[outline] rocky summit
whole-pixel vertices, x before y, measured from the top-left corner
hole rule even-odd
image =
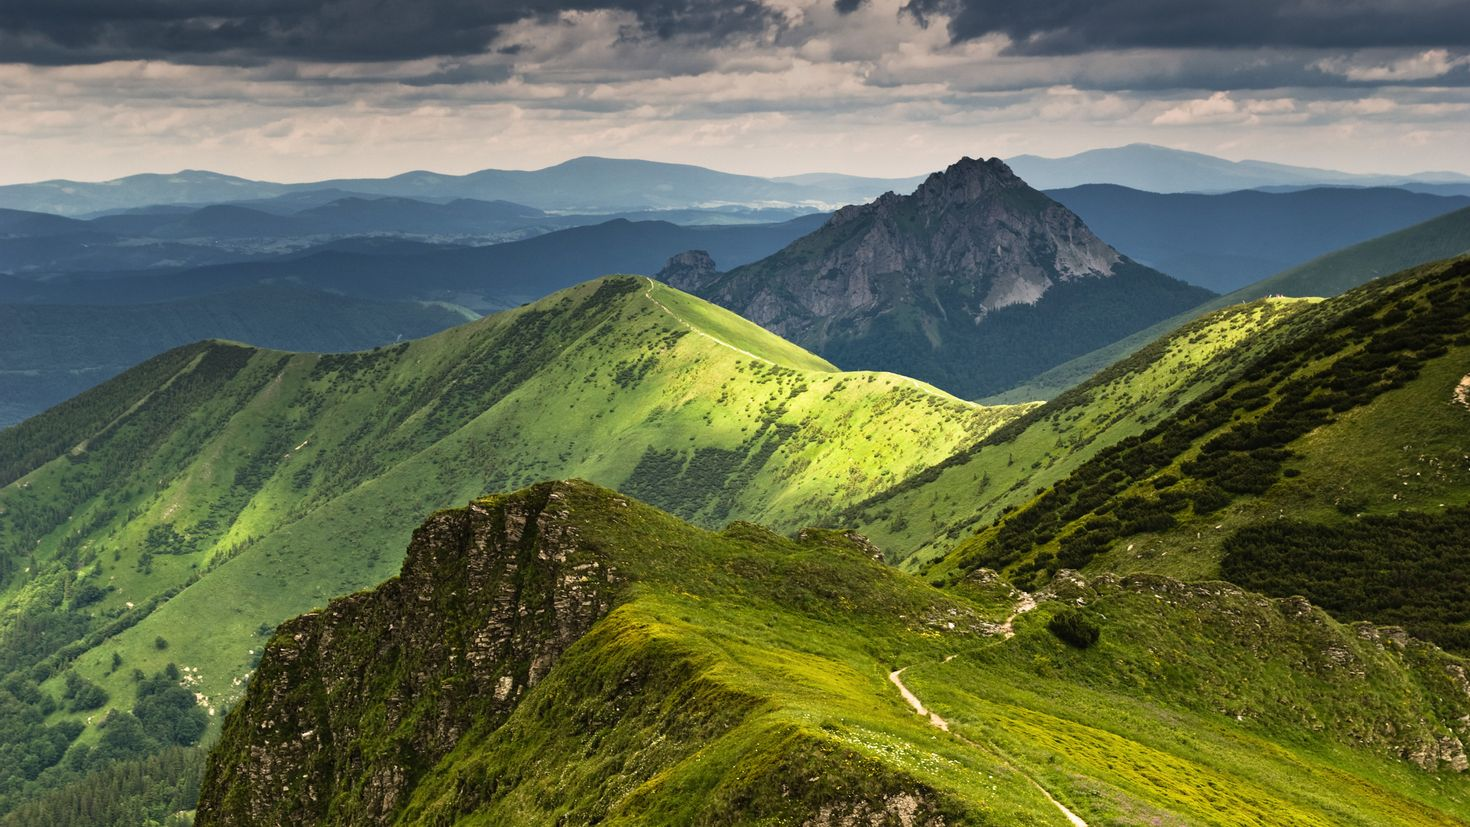
[[[911,196],[887,193],[872,203],[842,208],[823,227],[764,260],[721,274],[695,252],[677,255],[660,275],[663,280],[716,302],[844,366],[899,371],[930,381],[962,396],[974,397],[1003,390],[1033,374],[1207,300],[1209,294],[1131,261],[1094,234],[1073,212],[1023,182],[1001,160],[964,159],[927,179]]]

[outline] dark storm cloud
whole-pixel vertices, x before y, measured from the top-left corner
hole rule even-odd
[[[1285,47],[1344,49],[1380,47],[1449,47],[1470,45],[1470,0],[1031,0],[910,0],[903,10],[925,25],[938,16],[947,17],[950,35],[956,42],[1001,33],[1014,41],[1011,51],[1017,54],[1070,54],[1126,48],[1220,48]],[[863,0],[837,0],[838,10],[857,8]]]
[[[756,0],[5,0],[0,5],[0,62],[64,65],[123,59],[157,59],[189,63],[254,64],[277,58],[348,62],[396,60],[481,53],[505,25],[529,18],[547,18],[561,11],[618,10],[635,14],[641,30],[630,34],[666,39],[682,34],[714,42],[762,30],[781,16]]]

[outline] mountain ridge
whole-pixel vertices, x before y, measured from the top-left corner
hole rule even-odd
[[[1025,178],[1043,190],[1090,184],[1116,184],[1153,192],[1222,192],[1276,186],[1319,186],[1324,184],[1377,186],[1428,183],[1470,184],[1470,175],[1452,172],[1410,174],[1406,175],[1345,173],[1339,171],[1252,160],[1233,161],[1201,153],[1141,143],[1094,149],[1055,159],[1025,154],[1009,159]]]
[[[977,439],[1026,409],[976,407],[902,376],[844,372],[728,312],[640,276],[599,279],[531,304],[422,339],[365,352],[333,355],[292,354],[213,342],[172,351],[0,435],[0,530],[6,595],[87,589],[77,613],[61,612],[82,627],[75,638],[25,658],[47,662],[46,692],[72,674],[84,675],[112,698],[108,709],[127,710],[133,684],[110,664],[116,651],[134,668],[156,671],[173,662],[190,668],[191,688],[216,712],[238,697],[265,628],[340,594],[372,585],[393,573],[399,561],[371,550],[383,542],[399,547],[425,510],[550,477],[580,476],[615,485],[708,526],[754,518],[786,528],[840,507]],[[25,618],[52,617],[54,608],[20,602],[16,609]]]
[[[717,203],[808,204],[829,207],[873,197],[884,188],[908,186],[914,179],[870,179],[857,176],[825,175],[814,181],[785,181],[717,171],[695,165],[583,156],[535,170],[485,169],[458,175],[418,170],[375,179],[338,178],[290,184],[245,179],[217,173],[189,171],[172,175],[148,173],[95,183],[59,180],[0,186],[0,206],[71,215],[156,204],[212,202],[269,198],[316,189],[339,189],[358,193],[402,196],[427,195],[513,201],[537,208],[565,211],[619,211],[634,208],[694,207]]]

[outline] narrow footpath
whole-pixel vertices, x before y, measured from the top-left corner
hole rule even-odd
[[[925,706],[922,702],[903,682],[901,676],[908,667],[903,667],[890,673],[888,677],[908,704],[934,727],[952,735],[964,743],[998,758],[1008,764],[1042,794],[1066,819],[1074,827],[1088,827],[1087,823],[1051,795],[1037,780],[992,749],[976,743],[956,733],[952,733],[946,720]],[[1016,616],[1034,608],[1036,604],[1030,595],[1024,595],[1001,627],[1002,632],[1007,639],[1013,636],[1012,624]],[[955,656],[951,655],[945,659],[946,663]]]

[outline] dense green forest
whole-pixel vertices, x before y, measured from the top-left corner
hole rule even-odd
[[[170,747],[142,758],[119,759],[102,768],[81,775],[0,816],[0,827],[175,827],[185,827],[193,822],[192,811],[197,801],[205,751],[199,748]]]

